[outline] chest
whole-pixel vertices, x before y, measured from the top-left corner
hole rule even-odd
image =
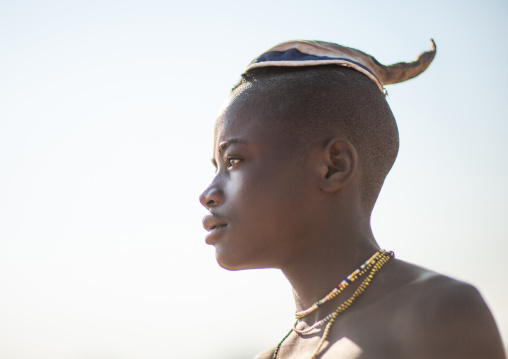
[[[386,358],[392,359],[403,357],[404,335],[404,326],[398,315],[393,315],[394,311],[376,306],[360,310],[345,314],[336,321],[330,330],[329,335],[316,358],[323,359],[381,359]],[[322,330],[311,335],[299,335],[292,333],[281,346],[277,359],[311,359],[316,350],[323,334]]]

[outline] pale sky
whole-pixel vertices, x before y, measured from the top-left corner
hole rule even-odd
[[[176,358],[243,359],[277,343],[293,323],[294,306],[289,286],[282,274],[274,270],[227,272],[216,265],[213,248],[206,245],[200,219],[205,213],[197,198],[213,176],[211,158],[213,121],[229,91],[252,58],[281,41],[296,39],[318,39],[361,49],[386,64],[414,60],[419,53],[430,48],[430,37],[435,39],[439,52],[426,73],[406,83],[388,87],[388,100],[398,122],[401,140],[400,155],[384,186],[371,223],[379,244],[404,259],[477,285],[493,312],[507,344],[508,338],[508,287],[504,277],[508,240],[506,231],[508,156],[508,70],[505,66],[508,55],[507,1],[428,1],[409,4],[405,1],[223,1],[102,1],[3,1],[0,6],[0,358],[12,359],[145,359]]]

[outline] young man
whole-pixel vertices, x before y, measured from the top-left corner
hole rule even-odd
[[[398,150],[398,133],[395,121],[384,95],[384,85],[403,81],[416,76],[425,70],[435,56],[435,47],[414,62],[383,66],[372,57],[360,51],[334,44],[311,41],[294,41],[278,45],[251,62],[216,121],[213,159],[217,172],[212,182],[199,199],[210,212],[202,221],[208,232],[205,242],[215,246],[217,262],[225,269],[280,268],[292,285],[297,311],[295,325],[279,344],[255,357],[259,359],[358,358],[372,359],[505,358],[502,343],[492,316],[477,290],[472,286],[394,258],[392,252],[381,251],[370,228],[370,215],[384,180],[395,160]]]

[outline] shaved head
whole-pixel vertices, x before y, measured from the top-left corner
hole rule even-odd
[[[397,156],[399,144],[398,132],[395,120],[387,102],[376,84],[366,76],[352,69],[335,65],[302,67],[268,67],[249,70],[232,90],[232,94],[239,100],[246,97],[262,97],[262,113],[270,114],[265,118],[286,121],[288,131],[294,133],[295,140],[302,153],[318,143],[324,143],[337,136],[342,136],[348,139],[357,150],[358,160],[362,175],[362,205],[366,211],[371,212],[383,183]]]

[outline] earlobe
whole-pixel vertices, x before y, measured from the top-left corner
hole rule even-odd
[[[356,150],[350,142],[342,138],[335,138],[327,143],[324,153],[325,158],[324,159],[321,183],[322,190],[329,192],[333,192],[341,189],[347,185],[353,176],[356,170],[357,158]]]

